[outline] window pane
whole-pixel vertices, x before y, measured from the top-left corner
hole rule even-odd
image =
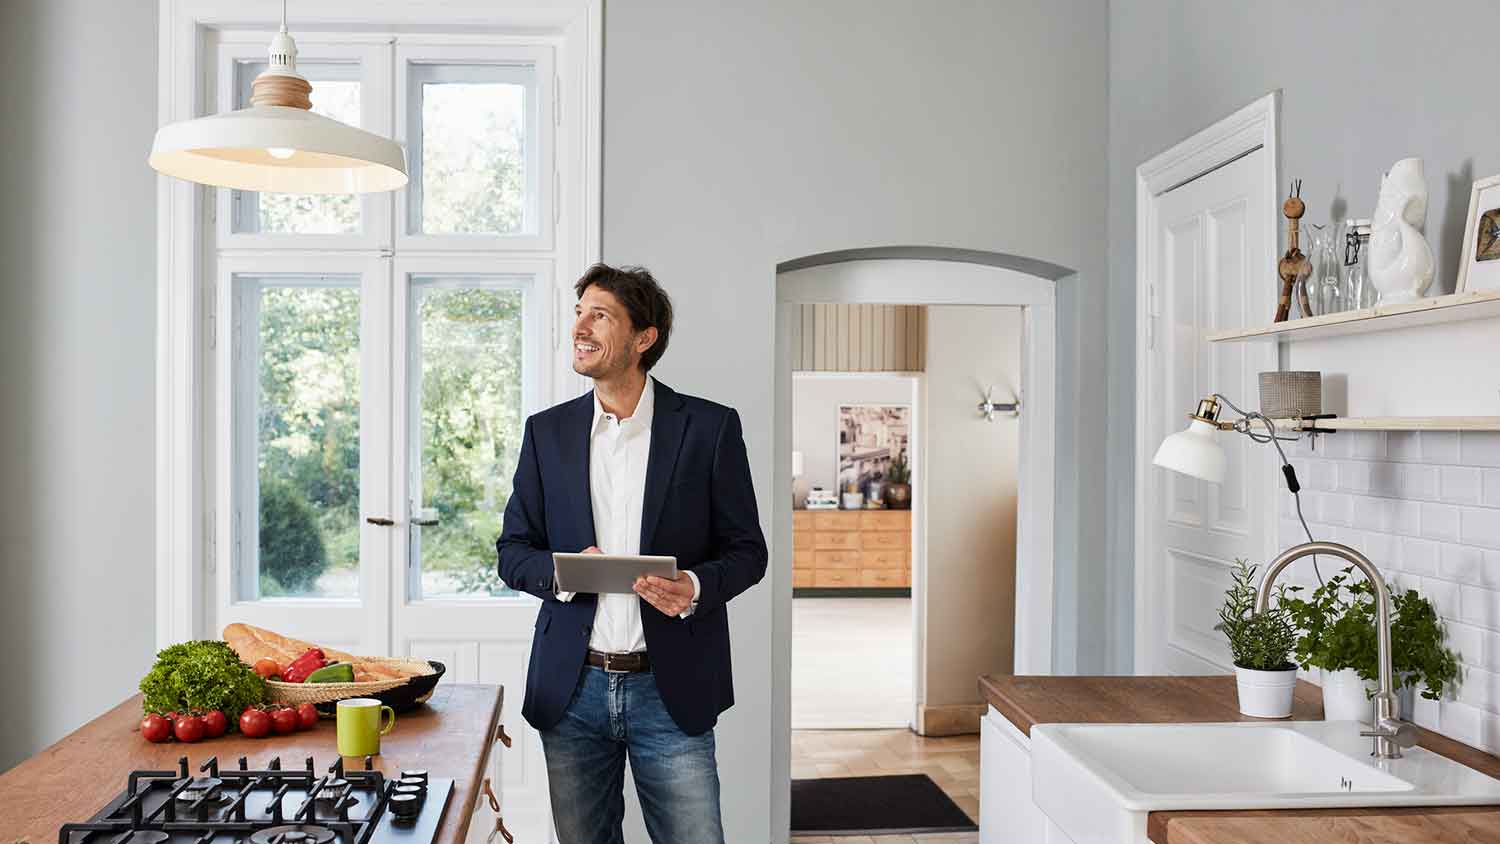
[[[233,231],[287,234],[340,234],[357,233],[361,230],[360,199],[357,195],[332,195],[261,193],[234,191],[233,200],[238,210],[233,223]],[[312,85],[312,111],[355,127],[361,124],[359,65],[354,63],[315,63],[299,62],[298,70]],[[252,80],[267,67],[265,62],[242,62],[237,65],[239,107],[249,106]]]
[[[358,279],[288,278],[252,280],[242,300],[247,312],[241,324],[252,332],[246,339],[254,354],[236,371],[257,381],[252,418],[242,409],[236,415],[239,424],[255,426],[254,453],[238,465],[254,468],[258,503],[252,520],[242,508],[240,522],[256,525],[249,536],[257,553],[242,562],[240,600],[285,596],[354,598],[359,596],[359,466],[360,442],[359,298]]]
[[[481,597],[513,594],[497,578],[495,544],[499,534],[522,437],[524,279],[449,279],[416,279],[413,287],[412,340],[417,358],[410,400],[418,442],[413,447],[412,489],[415,495],[411,549],[420,577],[417,590],[422,597]]]
[[[419,147],[420,189],[411,196],[411,231],[430,234],[529,234],[535,232],[535,151],[530,136],[535,93],[535,70],[528,66],[411,65],[411,90],[419,102],[410,112],[421,121],[411,132]]]

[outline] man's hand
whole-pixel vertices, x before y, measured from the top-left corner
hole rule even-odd
[[[635,579],[633,588],[636,593],[661,612],[671,617],[677,617],[687,610],[692,603],[694,592],[693,582],[684,571],[678,571],[675,578],[671,580],[653,575]]]

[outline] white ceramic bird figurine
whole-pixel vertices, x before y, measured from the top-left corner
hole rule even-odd
[[[1380,293],[1379,304],[1393,304],[1411,302],[1423,296],[1433,279],[1435,261],[1431,248],[1422,232],[1429,198],[1421,158],[1406,158],[1396,163],[1382,178],[1379,196],[1372,222],[1369,250],[1368,278]]]

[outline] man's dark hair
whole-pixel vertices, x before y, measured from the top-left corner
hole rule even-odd
[[[603,263],[596,263],[575,284],[575,293],[580,300],[589,286],[596,286],[614,295],[624,307],[636,333],[651,327],[657,328],[658,335],[653,345],[642,353],[641,364],[644,371],[649,371],[661,358],[667,347],[672,324],[672,306],[670,298],[646,268],[636,266],[612,267]]]

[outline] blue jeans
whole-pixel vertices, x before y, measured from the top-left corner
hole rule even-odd
[[[664,707],[652,672],[609,673],[598,667],[585,665],[561,723],[541,734],[548,773],[550,797],[558,841],[562,844],[622,844],[624,807],[623,778],[628,757],[649,836],[657,844],[720,844],[724,841],[720,815],[720,794],[713,731],[690,737],[679,729]]]

